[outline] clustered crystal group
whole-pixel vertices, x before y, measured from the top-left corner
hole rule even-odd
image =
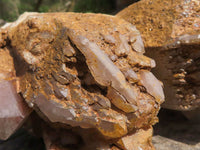
[[[54,147],[62,147],[69,148],[73,145],[79,146],[78,143],[83,143],[80,149],[120,149],[154,149],[151,143],[152,127],[157,121],[157,114],[164,99],[162,84],[150,71],[155,65],[154,60],[144,56],[144,46],[139,32],[133,25],[118,17],[100,14],[62,13],[25,13],[15,22],[7,24],[0,29],[0,119],[0,139],[6,139],[23,124],[26,119],[31,117],[31,112],[35,111],[45,122],[46,126],[40,125],[47,149]],[[55,139],[64,139],[65,143],[61,142],[58,144]],[[34,121],[33,126],[40,123]]]

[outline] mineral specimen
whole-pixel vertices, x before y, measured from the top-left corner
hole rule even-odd
[[[156,60],[157,66],[154,70],[154,72],[164,84],[164,91],[166,96],[166,100],[163,104],[163,107],[171,109],[186,111],[193,110],[200,107],[200,98],[199,75],[200,41],[200,10],[199,12],[200,1],[196,0],[187,0],[189,1],[181,0],[172,1],[164,0],[142,0],[139,2],[135,3],[118,13],[116,16],[122,18],[136,26],[141,32],[141,35],[144,40],[145,50],[146,48],[147,53],[146,55]]]
[[[30,107],[34,109],[43,119],[50,123],[55,123],[69,125],[73,128],[79,127],[88,129],[92,128],[96,128],[105,139],[110,140],[107,146],[111,148],[112,144],[117,142],[121,137],[124,142],[123,137],[134,131],[138,132],[147,126],[150,127],[157,122],[157,114],[161,104],[164,100],[164,95],[162,89],[162,84],[149,72],[151,68],[155,67],[155,61],[143,55],[144,51],[144,47],[138,30],[131,24],[117,17],[107,15],[97,14],[65,13],[46,13],[42,14],[36,13],[25,13],[15,22],[4,26],[0,35],[4,32],[4,36],[6,40],[2,40],[2,46],[8,48],[14,59],[16,74],[20,81],[20,90],[21,94]],[[136,142],[134,146],[141,146],[141,143]],[[150,134],[143,141],[148,141]],[[151,141],[146,143],[151,148]],[[123,143],[125,150],[127,145]],[[52,141],[48,138],[47,141]]]

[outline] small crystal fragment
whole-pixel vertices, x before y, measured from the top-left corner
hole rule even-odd
[[[150,58],[140,54],[138,54],[134,51],[130,51],[129,55],[128,56],[129,64],[132,66],[138,65],[142,67],[147,67],[154,68],[156,65],[154,60]]]
[[[116,144],[120,147],[125,150],[149,150],[154,149],[152,144],[149,144],[149,142],[151,139],[153,132],[152,128],[150,127],[151,128],[144,129],[140,129],[138,130],[134,133],[130,135],[127,135],[118,140]]]
[[[119,38],[121,41],[119,46],[115,51],[116,55],[119,56],[124,56],[128,55],[130,50],[130,45],[129,47],[128,41],[125,36],[126,35],[119,34]]]
[[[125,75],[125,77],[130,81],[128,82],[134,83],[138,81],[139,80],[137,74],[135,73],[136,72],[131,69],[128,70],[123,72]]]
[[[107,96],[116,107],[122,110],[127,113],[134,112],[137,110],[137,107],[133,105],[128,103],[125,98],[121,95],[120,94],[120,93],[116,91],[116,90],[111,87],[108,88]]]
[[[135,51],[143,54],[145,52],[144,47],[144,45],[142,39],[140,35],[136,35],[132,33],[131,35],[130,33],[130,40],[133,51],[134,49]]]
[[[142,85],[146,88],[148,93],[149,93],[153,96],[155,97],[158,102],[163,102],[164,100],[164,94],[162,89],[162,85],[154,75],[150,72],[145,70],[141,70],[140,73],[141,81]]]
[[[106,42],[111,44],[115,44],[116,41],[115,40],[113,36],[111,35],[103,35],[103,37],[105,41]]]

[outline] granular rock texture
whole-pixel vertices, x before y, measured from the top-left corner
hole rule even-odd
[[[200,32],[200,27],[199,8],[200,2],[197,0],[178,0],[174,1],[168,0],[142,0],[133,4],[119,12],[117,16],[122,18],[136,26],[141,33],[142,37],[144,41],[145,47],[161,47],[165,44],[168,43],[171,38],[175,38],[187,34],[192,35],[196,34]]]
[[[16,76],[15,72],[13,59],[10,54],[8,49],[6,48],[1,48],[0,51],[0,80],[16,80]]]
[[[32,13],[25,13],[15,22],[4,26],[0,35],[5,34],[5,39],[2,45],[9,49],[14,59],[16,74],[20,81],[20,88],[21,94],[30,107],[36,110],[40,116],[48,122],[66,124],[73,127],[90,128],[95,128],[107,139],[115,139],[111,143],[115,143],[120,147],[124,149],[130,149],[125,145],[127,137],[121,138],[124,136],[132,133],[134,138],[140,138],[143,128],[149,128],[157,122],[157,114],[161,104],[164,100],[164,96],[161,82],[150,72],[151,68],[155,67],[155,61],[143,55],[144,51],[143,43],[138,30],[132,25],[122,19],[113,16],[97,14],[59,13],[48,13],[44,14]],[[153,149],[150,140],[151,132],[143,141],[134,143],[134,147],[139,150],[143,144],[148,149]],[[120,137],[122,142],[118,142]]]
[[[118,13],[117,16],[124,19],[129,22],[136,26],[139,31],[141,31],[141,35],[144,40],[145,48],[147,52],[147,56],[149,56],[156,60],[157,66],[154,71],[154,72],[164,84],[164,90],[166,97],[166,101],[163,105],[163,107],[171,109],[187,111],[196,109],[200,106],[199,79],[199,64],[200,52],[199,54],[200,46],[200,1],[198,0],[178,0],[174,1],[164,0],[141,0],[141,1],[130,6]]]
[[[129,150],[133,150],[138,149],[138,150],[142,149],[143,150],[154,149],[151,143],[153,131],[154,130],[150,127],[146,127],[148,128],[143,128],[138,130],[134,133],[127,135],[121,138],[121,139],[117,141],[117,145],[123,149]]]

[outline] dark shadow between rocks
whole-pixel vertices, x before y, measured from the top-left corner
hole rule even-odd
[[[42,138],[39,138],[32,135],[26,130],[22,127],[22,128],[18,130],[15,134],[11,136],[8,140],[4,141],[0,141],[0,150],[45,150],[45,146],[43,142]]]
[[[175,43],[169,44],[164,47],[150,47],[146,48],[146,52],[145,54],[149,57],[154,59],[156,63],[156,67],[152,69],[152,71],[158,79],[162,81],[164,86],[165,100],[164,104],[163,102],[163,107],[169,109],[184,111],[194,110],[200,106],[200,87],[199,83],[200,83],[199,79],[200,71],[200,53],[199,48],[200,50],[200,45],[193,43],[189,44],[185,43],[186,44],[178,44],[178,46],[176,41]]]
[[[161,109],[159,115],[159,123],[154,126],[154,135],[157,136],[157,135],[183,143],[190,145],[194,145],[200,142],[200,131],[199,124],[188,120],[186,118],[180,111],[177,111],[165,109]]]

